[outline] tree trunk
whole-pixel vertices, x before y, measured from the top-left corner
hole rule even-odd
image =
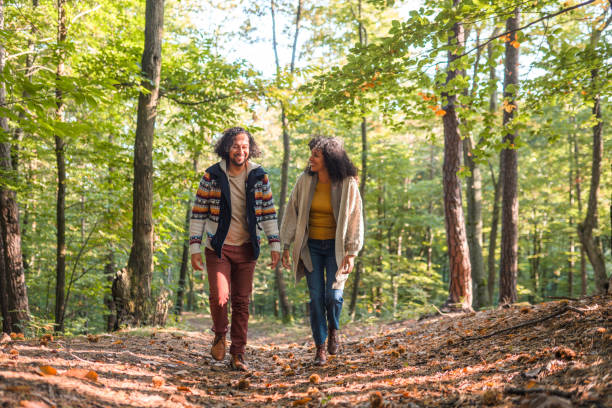
[[[161,68],[164,0],[147,0],[145,18],[145,42],[141,65],[144,77],[141,85],[149,91],[139,93],[136,134],[134,149],[133,217],[132,224],[132,245],[127,268],[127,272],[130,283],[129,304],[125,305],[130,324],[137,325],[146,324],[152,312],[151,298],[151,283],[153,268],[153,227],[152,210],[153,188],[153,169],[152,150],[159,95],[159,85]]]
[[[582,202],[581,185],[582,181],[580,169],[579,150],[578,139],[574,133],[573,141],[574,159],[573,157],[575,172],[575,187],[576,199],[578,207],[578,217],[582,218]],[[580,244],[580,265],[581,287],[581,295],[582,297],[586,296],[587,292],[586,256],[584,248],[582,244]]]
[[[175,309],[175,313],[180,316],[183,310],[183,300],[185,292],[185,287],[187,278],[187,274],[189,262],[189,239],[185,239],[183,242],[183,247],[182,254],[179,277],[177,293],[177,297]],[[189,224],[191,212],[191,201],[187,201],[186,218],[186,229],[185,231],[189,232]]]
[[[568,177],[569,186],[568,194],[570,213],[573,211],[574,201],[573,187],[574,175],[573,146],[573,138],[575,138],[575,134],[570,134],[568,137],[568,155],[570,166]],[[573,295],[573,279],[575,264],[574,256],[575,248],[575,242],[574,235],[570,233],[569,238],[568,275],[568,295],[571,299]],[[574,230],[574,218],[570,215],[568,221],[570,230]]]
[[[280,100],[281,110],[281,120],[283,140],[283,159],[281,173],[281,189],[278,221],[280,226],[284,212],[287,198],[288,182],[288,172],[290,157],[290,138],[289,134],[285,103]],[[280,265],[275,268],[275,279],[278,292],[278,296],[283,322],[286,323],[292,321],[291,306],[288,299],[286,287]],[[292,54],[290,66],[290,74],[294,73],[296,57],[297,43],[300,28],[302,7],[302,0],[298,0],[297,3],[295,23],[295,30],[292,48]],[[275,57],[276,69],[276,81],[280,82],[281,69],[278,54],[276,34],[275,1],[271,0],[270,5],[272,22],[273,38],[273,49]]]
[[[489,166],[491,174],[492,183],[494,188],[494,195],[492,212],[491,227],[489,237],[489,243],[487,264],[488,266],[487,292],[489,305],[493,305],[496,277],[496,265],[495,258],[497,243],[499,216],[499,212],[501,192],[499,178],[496,180],[493,167],[489,161]],[[497,110],[497,84],[496,65],[494,60],[493,47],[493,43],[487,44],[487,57],[489,65],[489,85],[491,90],[489,102],[489,112],[494,116]],[[499,28],[496,28],[491,36],[498,35]]]
[[[432,271],[433,240],[433,231],[431,225],[428,225],[426,229],[426,239],[425,241],[427,246],[426,249],[427,271],[430,272]],[[434,146],[433,142],[430,146],[430,160],[429,165],[428,180],[432,181],[434,178]],[[428,206],[428,212],[430,219],[433,213],[433,200],[430,200]]]
[[[367,175],[367,159],[368,155],[367,134],[367,121],[365,117],[362,117],[361,126],[361,140],[362,144],[361,155],[361,166],[362,168],[360,182],[360,194],[362,198],[363,215],[364,223],[366,218],[365,213],[365,199]],[[358,257],[357,264],[354,273],[353,283],[349,308],[349,312],[353,322],[355,318],[356,307],[359,291],[359,287],[363,265],[362,257]]]
[[[366,222],[365,210],[366,206],[365,202],[366,198],[365,194],[366,190],[367,168],[367,159],[368,155],[367,140],[367,120],[365,116],[363,116],[361,122],[361,142],[362,146],[361,153],[361,168],[360,191],[362,202],[364,226]],[[351,321],[355,321],[356,308],[359,292],[360,281],[363,268],[363,261],[361,257],[358,257],[353,274],[354,274],[353,282],[350,299],[349,310]],[[361,21],[362,4],[361,0],[358,1],[358,13],[359,19],[357,29],[358,27],[358,35],[360,44],[364,45],[366,41],[365,29]]]
[[[65,224],[66,175],[65,154],[65,141],[59,136],[55,134],[55,148],[57,168],[57,191],[56,214],[57,241],[56,250],[56,279],[55,302],[55,330],[62,333],[64,329],[65,284],[66,255]],[[65,10],[66,0],[57,0],[58,12],[58,29],[57,33],[58,55],[58,64],[56,72],[56,78],[58,85],[55,90],[56,104],[56,109],[55,114],[56,120],[60,122],[64,120],[64,111],[63,90],[59,87],[59,83],[65,72],[63,44],[65,42],[67,34],[66,23],[66,12]]]
[[[459,130],[459,121],[456,108],[457,100],[457,95],[444,92],[442,96],[448,102],[444,108],[445,113],[443,117],[444,133],[444,141],[443,185],[444,193],[445,221],[449,259],[450,275],[449,296],[444,305],[451,309],[471,310],[472,300],[471,267],[462,204],[460,179],[457,174],[460,166],[461,136]],[[456,45],[464,43],[464,28],[460,22],[456,22],[453,27],[453,36],[449,36],[449,46]],[[448,55],[447,84],[462,73],[456,69],[452,68],[452,64],[459,53],[454,53],[450,49]],[[459,0],[453,0],[454,7],[459,6]]]
[[[517,135],[516,130],[511,130],[504,137],[505,146],[501,153],[500,176],[500,182],[502,186],[502,224],[500,270],[499,291],[499,304],[505,304],[514,303],[517,299],[518,247],[518,176],[517,153],[514,142]],[[506,42],[504,80],[504,103],[503,122],[504,128],[511,126],[517,106],[516,97],[519,81],[518,71],[519,63],[519,49],[511,44],[516,40],[516,32],[519,26],[519,11],[517,7],[514,12],[514,16],[508,18],[506,24],[506,31],[511,32],[510,41]]]
[[[596,235],[593,235],[593,231],[598,228],[598,215],[597,204],[601,172],[601,164],[603,153],[603,125],[600,101],[599,88],[597,84],[599,80],[598,69],[592,69],[591,74],[593,92],[595,92],[593,99],[594,104],[592,110],[596,123],[592,129],[593,135],[593,145],[590,190],[586,216],[583,222],[578,225],[578,232],[583,247],[594,270],[596,291],[599,293],[605,293],[608,285],[608,281],[600,238]],[[594,52],[596,42],[595,40],[592,46]]]
[[[21,239],[16,192],[10,189],[2,183],[0,187],[0,286],[1,308],[3,320],[2,330],[6,332],[24,332],[25,324],[29,319],[29,309],[21,249]],[[14,182],[16,173],[11,162],[11,146],[9,142],[0,143],[0,171]],[[4,45],[0,41],[0,72],[4,71],[6,55]],[[0,105],[4,105],[6,101],[6,88],[4,82],[0,82]],[[0,30],[4,30],[4,0],[0,0]],[[9,130],[7,117],[0,117],[0,128],[7,135]]]
[[[489,304],[492,305],[494,296],[496,276],[496,264],[495,259],[498,230],[500,208],[501,188],[499,178],[496,181],[493,166],[489,163],[491,175],[492,183],[494,187],[494,196],[492,213],[491,228],[489,235],[488,264],[488,292]]]

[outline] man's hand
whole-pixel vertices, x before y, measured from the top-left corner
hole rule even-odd
[[[195,253],[191,255],[191,263],[194,270],[196,270],[203,271],[204,269],[201,253]]]
[[[291,267],[290,256],[288,248],[283,251],[282,258],[282,266],[287,269],[290,269]]]
[[[276,251],[271,251],[271,262],[269,265],[269,266],[271,269],[275,269],[280,259],[280,252]]]
[[[354,260],[355,256],[353,255],[346,255],[343,260],[341,267],[341,272],[344,274],[348,274],[353,270],[354,266]]]

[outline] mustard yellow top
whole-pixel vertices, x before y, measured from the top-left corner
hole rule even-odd
[[[331,183],[324,183],[318,182],[316,186],[310,209],[309,218],[309,238],[321,240],[334,239],[336,231],[336,222],[334,218],[332,205],[331,202]]]

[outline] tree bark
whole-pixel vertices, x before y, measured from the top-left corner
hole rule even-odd
[[[460,180],[457,173],[460,167],[461,137],[459,129],[459,120],[456,108],[457,100],[457,95],[444,92],[442,96],[447,102],[443,109],[446,112],[443,117],[444,133],[444,148],[443,181],[445,216],[450,273],[449,297],[444,305],[451,309],[471,310],[472,298],[471,267],[462,204]],[[449,37],[449,46],[464,44],[464,29],[461,22],[456,22],[453,27],[453,35]],[[450,49],[448,55],[447,84],[459,75],[464,74],[452,66],[459,53],[454,53]],[[461,1],[453,0],[453,4],[456,8]]]
[[[494,296],[496,277],[496,265],[495,258],[497,243],[501,189],[499,178],[496,180],[493,167],[489,161],[489,166],[491,174],[492,183],[494,188],[494,195],[492,212],[491,227],[489,235],[489,243],[487,264],[488,266],[487,292],[488,298],[488,304],[492,306]],[[489,85],[490,89],[489,108],[489,112],[494,116],[497,110],[497,84],[496,65],[493,52],[493,43],[487,44],[487,56],[489,67]],[[493,32],[492,36],[496,36],[499,31],[498,27]]]
[[[362,200],[362,202],[364,225],[366,225],[366,214],[365,210],[367,170],[368,147],[367,142],[367,120],[365,116],[363,116],[361,122],[361,166],[360,193]],[[356,308],[359,292],[360,281],[363,268],[363,261],[361,257],[358,257],[354,271],[354,275],[349,307],[349,313],[351,317],[351,321],[355,321]],[[363,25],[361,17],[362,9],[362,2],[359,0],[358,5],[358,13],[359,19],[357,28],[358,30],[359,43],[365,46],[367,37],[365,34],[365,28]]]
[[[579,150],[578,139],[575,133],[574,135],[573,140],[573,148],[574,156],[573,158],[575,170],[575,187],[576,199],[578,207],[578,218],[582,217],[582,193],[581,189],[582,181],[580,169]],[[580,265],[581,287],[581,295],[582,297],[586,296],[587,292],[586,256],[584,248],[582,244],[580,244]]]
[[[281,109],[281,119],[283,142],[283,159],[281,171],[281,189],[279,207],[279,214],[278,221],[280,226],[284,212],[287,198],[288,182],[288,172],[290,157],[290,137],[288,127],[288,121],[286,111],[286,107],[284,101],[280,101]],[[291,306],[288,299],[286,287],[280,264],[275,269],[275,278],[282,318],[283,322],[288,322],[292,321]],[[290,74],[294,73],[296,57],[297,44],[301,21],[302,0],[298,0],[296,10],[295,29],[290,67]],[[281,69],[278,54],[276,34],[275,0],[271,0],[270,5],[272,22],[273,38],[273,49],[275,57],[276,69],[276,80],[280,82]]]
[[[132,245],[127,267],[127,272],[130,283],[129,302],[126,309],[130,324],[137,325],[147,324],[152,312],[151,297],[151,283],[153,268],[153,225],[152,210],[153,188],[153,168],[152,151],[159,93],[160,74],[161,72],[164,0],[147,0],[145,18],[145,40],[142,61],[143,80],[142,84],[149,92],[139,94],[137,122],[134,150],[133,215],[132,224]]]
[[[514,143],[517,133],[513,130],[504,136],[505,146],[501,153],[500,180],[502,187],[502,224],[501,247],[499,291],[499,304],[505,304],[514,303],[517,299],[518,247],[518,175],[517,152]],[[518,90],[519,78],[518,68],[519,64],[519,49],[512,44],[516,41],[516,31],[519,26],[519,9],[517,8],[512,16],[507,19],[506,30],[510,32],[510,41],[506,42],[505,59],[504,92],[505,104],[503,118],[504,127],[511,126],[516,108],[516,95]]]
[[[29,319],[29,308],[21,248],[21,239],[16,192],[1,182],[0,187],[0,294],[1,300],[0,304],[3,320],[2,330],[6,332],[24,332],[25,324]],[[16,172],[11,161],[11,143],[0,143],[0,171],[3,175],[3,180],[10,179],[16,181]],[[4,45],[0,41],[0,72],[4,71],[6,55]],[[0,82],[0,106],[6,102],[6,88],[4,82]],[[4,0],[0,0],[0,30],[4,30]],[[7,135],[9,130],[7,117],[0,117],[0,128]]]
[[[65,231],[66,226],[65,215],[66,181],[65,149],[66,147],[65,142],[59,135],[55,135],[55,148],[57,168],[57,190],[56,213],[57,242],[56,247],[56,279],[55,302],[55,330],[58,332],[64,332],[64,324],[63,320],[65,301],[66,246]],[[58,55],[57,54],[58,62],[56,73],[56,78],[57,84],[55,92],[56,106],[55,117],[58,122],[64,121],[64,110],[63,91],[59,84],[65,73],[65,54],[63,50],[63,45],[67,36],[65,4],[66,6],[66,0],[57,0],[58,14],[58,29],[57,33]]]
[[[360,182],[360,194],[362,199],[364,225],[366,220],[365,209],[365,196],[366,192],[367,170],[368,147],[367,140],[367,119],[362,116],[361,127],[361,142],[362,146],[361,153],[361,166],[362,168]],[[349,307],[349,311],[352,322],[355,319],[356,307],[359,291],[359,287],[363,265],[364,264],[360,256],[357,260],[357,264],[355,268],[353,282]]]
[[[496,266],[495,257],[497,245],[497,241],[500,209],[501,188],[499,178],[496,181],[494,170],[491,164],[489,162],[492,182],[494,189],[494,194],[491,224],[491,229],[489,234],[488,263],[488,279],[487,283],[488,287],[488,294],[489,304],[492,305],[494,296],[496,277]]]
[[[183,245],[181,261],[177,293],[177,298],[175,308],[175,313],[180,316],[183,310],[183,300],[185,292],[185,287],[187,278],[187,274],[189,261],[189,241],[190,240],[186,239],[183,241]],[[187,201],[186,216],[186,220],[185,224],[187,233],[189,230],[189,224],[191,212],[191,201]]]
[[[592,129],[593,141],[591,172],[591,179],[587,212],[584,221],[578,225],[578,233],[583,247],[594,270],[596,291],[600,293],[605,293],[609,285],[600,237],[592,233],[598,228],[598,199],[601,171],[601,163],[603,155],[603,125],[600,96],[600,83],[599,68],[592,68],[591,73],[591,91],[593,95],[593,103],[592,113],[596,122]],[[597,56],[596,48],[603,30],[612,20],[612,16],[603,27],[594,30],[591,35],[589,46],[587,50],[587,57],[594,60]]]

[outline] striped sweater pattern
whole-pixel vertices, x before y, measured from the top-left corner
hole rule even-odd
[[[190,221],[190,254],[200,253],[203,236],[206,235],[206,247],[212,249],[210,241],[218,229],[221,205],[221,185],[207,171],[201,179],[198,187]],[[254,209],[256,222],[259,230],[264,230],[272,251],[280,251],[280,242],[276,212],[271,188],[268,175],[266,174],[255,182],[253,191],[255,204]]]

